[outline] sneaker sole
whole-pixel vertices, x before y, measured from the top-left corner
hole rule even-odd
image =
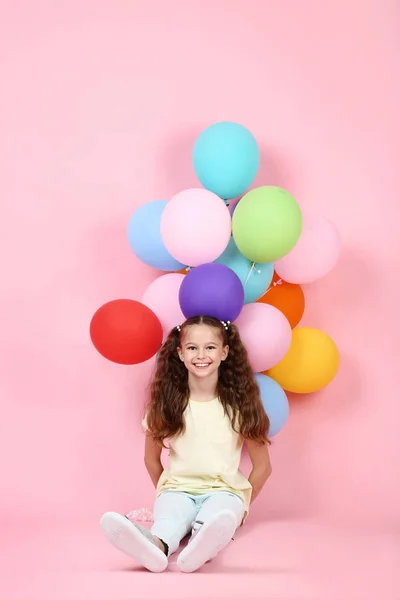
[[[125,517],[117,513],[109,512],[103,515],[100,521],[100,526],[106,537],[112,545],[130,557],[134,559],[145,568],[154,573],[163,572],[166,568],[168,564],[168,559],[157,546],[150,541]]]
[[[187,573],[191,573],[197,570],[214,557],[224,548],[228,545],[237,528],[236,518],[233,512],[226,510],[219,513],[207,523],[203,525],[192,541],[181,553],[177,561],[178,568],[183,572]]]

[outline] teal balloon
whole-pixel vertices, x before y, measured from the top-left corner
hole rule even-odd
[[[241,281],[245,292],[244,299],[245,304],[254,302],[262,296],[268,288],[272,280],[274,272],[274,263],[255,264],[252,269],[253,263],[243,256],[239,251],[232,236],[229,243],[221,256],[213,262],[222,264],[234,271]]]
[[[269,437],[272,437],[281,431],[284,426],[285,425],[289,415],[289,403],[285,392],[277,382],[268,376],[263,374],[256,374],[255,376],[260,392],[261,400],[265,411],[270,421]]]
[[[168,271],[177,271],[186,266],[173,258],[167,250],[162,239],[160,229],[161,216],[165,207],[167,204],[167,200],[155,200],[146,203],[138,207],[130,219],[127,232],[129,244],[135,255],[144,263],[159,270]]]
[[[235,198],[244,193],[252,183],[258,171],[260,163],[260,151],[256,139],[248,129],[238,123],[230,122],[220,122],[207,127],[198,137],[194,145],[192,156],[193,166],[197,177],[204,187],[226,200]]]

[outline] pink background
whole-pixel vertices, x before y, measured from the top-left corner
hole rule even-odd
[[[328,598],[323,575],[334,598],[371,597],[376,586],[382,600],[399,599],[398,578],[394,573],[398,543],[400,494],[398,425],[400,414],[395,372],[398,365],[398,288],[394,283],[399,271],[398,200],[399,116],[399,12],[395,0],[345,0],[320,2],[311,0],[169,0],[38,2],[16,0],[2,4],[0,43],[1,110],[0,115],[1,254],[0,437],[2,443],[0,497],[5,564],[0,586],[0,599],[44,597],[36,566],[20,577],[20,567],[30,548],[42,548],[44,568],[61,578],[61,564],[76,576],[67,578],[72,596],[82,598],[128,598],[140,576],[144,598],[157,597],[160,584],[165,597],[184,598],[189,585],[194,598],[243,597],[251,581],[258,581],[253,598]],[[324,279],[306,288],[306,312],[303,323],[324,329],[339,345],[342,361],[338,377],[327,389],[313,397],[292,398],[290,421],[271,449],[274,474],[234,548],[228,549],[224,562],[206,567],[216,578],[188,579],[175,572],[162,580],[141,572],[118,571],[118,564],[129,565],[98,534],[98,520],[103,510],[127,510],[151,505],[153,491],[144,470],[140,418],[151,363],[131,369],[113,365],[97,354],[89,342],[89,320],[96,309],[111,298],[138,298],[158,273],[140,263],[130,251],[126,236],[127,223],[136,206],[153,199],[168,199],[173,193],[197,184],[191,165],[191,147],[201,129],[217,120],[235,120],[252,129],[262,149],[262,167],[255,183],[280,185],[292,192],[304,208],[324,214],[340,227],[344,249],[336,269]],[[296,546],[302,547],[303,562],[293,564]]]

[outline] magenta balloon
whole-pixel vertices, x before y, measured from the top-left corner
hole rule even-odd
[[[234,321],[239,315],[244,305],[244,289],[239,277],[229,268],[224,265],[213,263],[209,263],[197,267],[188,273],[182,282],[179,293],[179,301],[181,309],[186,318],[199,315],[208,315],[226,321]]]

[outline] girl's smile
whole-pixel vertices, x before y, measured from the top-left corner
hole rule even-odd
[[[215,328],[202,324],[202,325],[190,325],[184,333],[182,341],[182,347],[177,349],[180,358],[189,372],[189,376],[202,377],[207,377],[215,374],[217,376],[220,363],[227,358],[229,347],[224,345],[219,331]]]

